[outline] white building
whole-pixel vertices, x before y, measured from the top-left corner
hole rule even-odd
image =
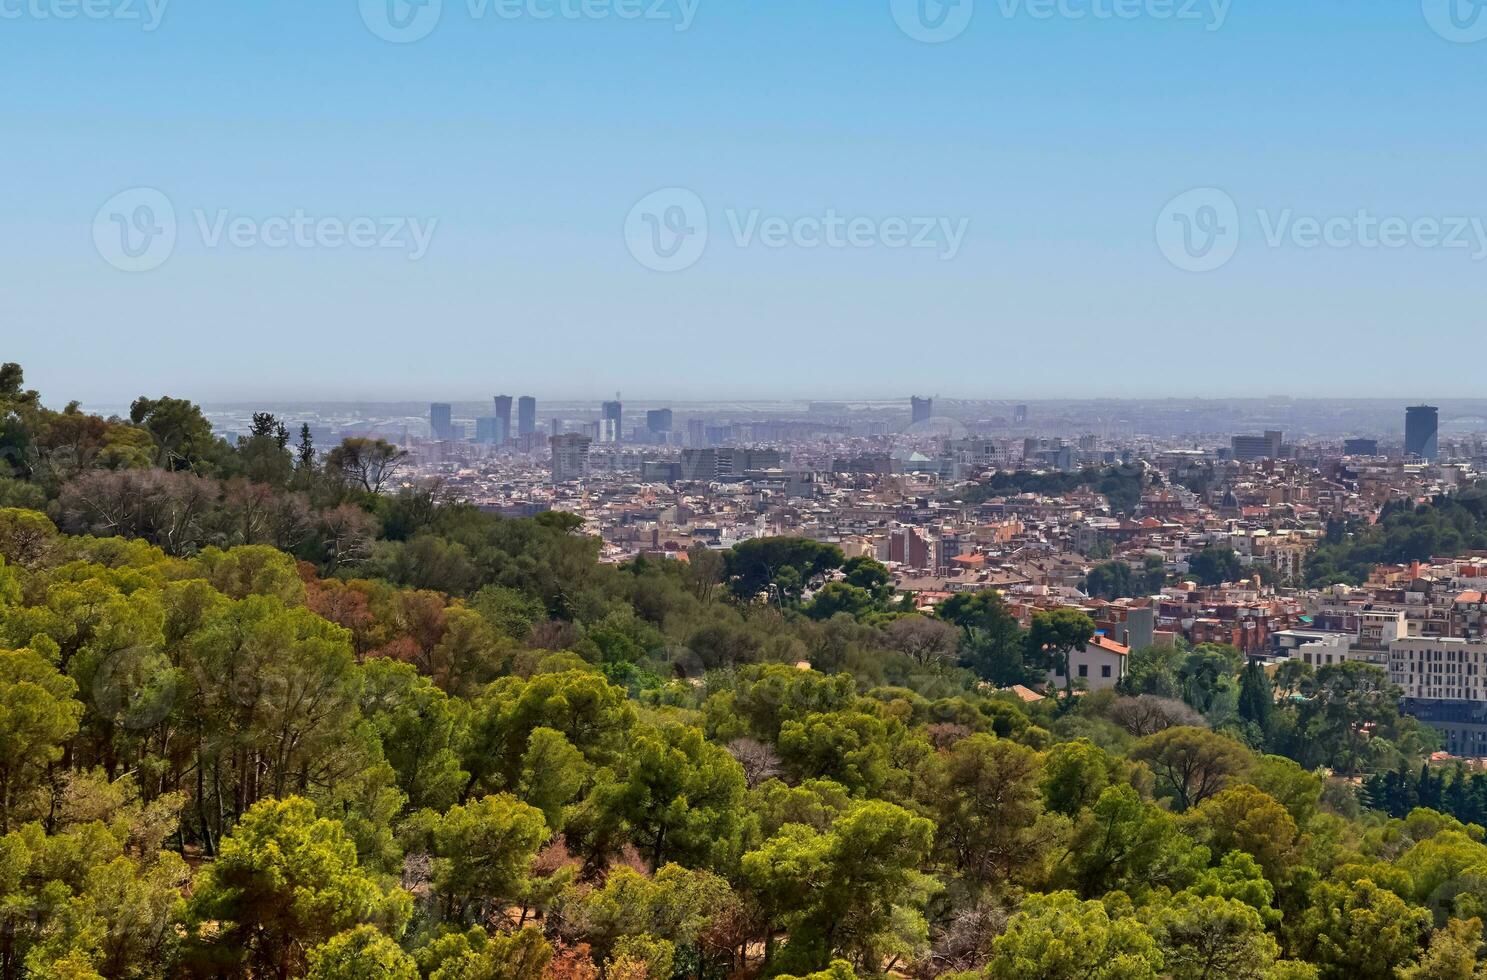
[[[1416,638],[1397,639],[1389,646],[1389,673],[1391,682],[1402,690],[1405,698],[1419,700],[1487,702],[1487,646],[1487,642],[1477,642],[1454,638]]]
[[[1075,688],[1093,691],[1112,689],[1126,674],[1130,648],[1110,640],[1102,635],[1096,635],[1086,646],[1084,650],[1072,650],[1068,656]],[[1048,683],[1055,688],[1064,688],[1066,678],[1061,671],[1055,669],[1048,672]]]

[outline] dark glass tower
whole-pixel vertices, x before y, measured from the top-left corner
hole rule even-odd
[[[1405,451],[1407,455],[1434,461],[1438,455],[1438,409],[1434,406],[1422,406],[1407,407],[1405,430]]]

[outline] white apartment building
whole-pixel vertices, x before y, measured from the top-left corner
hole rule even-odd
[[[1487,703],[1487,642],[1471,641],[1454,638],[1432,638],[1416,637],[1394,640],[1389,647],[1389,673],[1391,682],[1402,690],[1404,698],[1425,701],[1458,701]]]

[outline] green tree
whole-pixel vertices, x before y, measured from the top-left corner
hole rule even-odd
[[[875,796],[882,792],[892,776],[889,727],[880,717],[859,711],[840,711],[808,715],[801,721],[786,721],[781,728],[778,746],[783,762],[801,778],[822,777],[836,781],[860,796]]]
[[[1140,896],[1157,887],[1181,888],[1190,883],[1207,860],[1208,852],[1182,833],[1175,817],[1169,812],[1143,802],[1133,787],[1123,784],[1108,787],[1092,807],[1080,814],[1066,850],[1056,870],[1055,879],[1076,888],[1082,896],[1096,898],[1116,889]]]
[[[1430,928],[1430,912],[1411,905],[1366,877],[1350,882],[1322,881],[1313,888],[1307,904],[1289,925],[1296,957],[1317,966],[1323,980],[1393,980],[1396,970],[1413,960]]]
[[[1081,902],[1070,892],[1030,896],[1009,922],[1005,933],[994,941],[992,959],[985,973],[990,980],[1025,980],[1035,977],[1045,980],[1157,980],[1162,974],[1163,959],[1155,939],[1139,920],[1132,917],[1113,917],[1101,903],[1094,901]]]
[[[539,931],[529,927],[513,933],[491,934],[477,926],[462,932],[445,932],[417,951],[417,962],[428,980],[542,980],[552,956],[552,950]]]
[[[1055,745],[1045,754],[1039,782],[1045,804],[1050,811],[1072,817],[1098,800],[1105,789],[1120,780],[1121,770],[1119,761],[1089,740],[1083,738]]]
[[[443,811],[459,799],[470,777],[461,767],[457,749],[465,734],[465,703],[451,699],[409,665],[386,659],[373,659],[362,667],[363,684],[361,692],[362,712],[370,719],[379,736],[384,754],[397,773],[399,786],[414,809],[427,807]]]
[[[861,804],[837,820],[826,834],[801,825],[789,825],[742,859],[742,876],[770,922],[767,945],[772,952],[775,934],[783,930],[789,937],[786,967],[809,971],[825,967],[836,955],[877,969],[886,948],[891,946],[896,907],[917,916],[916,906],[924,900],[923,883],[916,870],[929,855],[934,824],[889,803],[875,801]]]
[[[84,708],[75,698],[78,688],[72,679],[62,674],[40,654],[30,649],[0,650],[0,834],[10,831],[15,810],[24,795],[39,786],[49,766],[61,759],[65,745],[77,732]]]
[[[1417,964],[1399,969],[1399,980],[1482,980],[1487,971],[1481,964],[1480,952],[1483,940],[1483,925],[1480,919],[1473,918],[1467,920],[1453,919],[1433,934],[1428,947]]]
[[[285,977],[304,971],[309,950],[360,924],[381,924],[395,934],[404,926],[412,907],[406,892],[383,890],[358,864],[355,846],[338,821],[317,817],[314,804],[300,798],[264,801],[250,809],[223,842],[217,860],[210,865],[191,898],[185,960],[188,974],[204,976]]]
[[[742,767],[721,747],[705,741],[700,729],[672,724],[657,730],[642,729],[635,734],[621,778],[602,790],[599,805],[608,809],[623,823],[653,872],[673,859],[691,865],[722,866],[737,854],[741,831],[740,808],[746,789]]]
[[[157,465],[166,469],[195,469],[219,455],[220,451],[210,425],[198,406],[186,400],[164,396],[157,399],[142,397],[136,399],[130,406],[130,421],[150,434],[155,443]]]
[[[1239,716],[1247,722],[1255,725],[1262,734],[1267,734],[1271,727],[1271,715],[1274,708],[1274,692],[1267,673],[1258,662],[1249,662],[1242,673],[1238,703]]]
[[[1217,793],[1236,775],[1244,771],[1253,762],[1253,757],[1242,745],[1227,737],[1203,728],[1176,726],[1141,739],[1131,751],[1131,758],[1148,764],[1157,777],[1159,788],[1171,797],[1178,811],[1185,811]]]
[[[345,439],[326,455],[326,465],[329,470],[340,474],[353,486],[368,494],[378,495],[390,488],[407,458],[408,453],[381,439],[353,437]]]
[[[309,969],[306,976],[311,980],[420,980],[416,962],[393,941],[374,927],[365,925],[339,934],[308,952]]]
[[[1225,547],[1210,546],[1189,557],[1189,572],[1202,586],[1214,586],[1238,580],[1242,574],[1242,567],[1239,557],[1231,548]]]
[[[937,844],[943,866],[968,877],[979,889],[999,883],[1018,884],[1037,873],[1057,832],[1044,817],[1038,785],[1039,761],[1033,749],[988,735],[975,735],[957,742],[939,762],[932,782],[931,799],[938,825]]]
[[[1218,897],[1199,897],[1184,893],[1156,911],[1151,920],[1151,928],[1162,951],[1167,975],[1186,980],[1269,980],[1279,951],[1277,943],[1266,933],[1265,924],[1257,911],[1240,901]]]
[[[876,609],[876,603],[871,591],[843,582],[830,582],[817,591],[802,610],[812,619],[825,620],[839,614],[845,614],[857,619],[863,619]]]
[[[1030,675],[1024,663],[1025,638],[1022,630],[997,591],[989,589],[971,593],[956,593],[937,607],[935,615],[963,631],[961,660],[983,679],[1000,686],[1006,686],[1030,680]]]
[[[433,887],[440,899],[446,921],[469,924],[484,921],[518,899],[527,886],[534,856],[550,834],[542,812],[503,793],[463,805],[454,806],[441,816],[424,811],[418,835],[433,857]]]
[[[839,547],[802,538],[777,537],[751,539],[740,543],[725,555],[725,568],[730,590],[741,601],[751,601],[763,594],[772,602],[781,605],[798,600],[801,590],[811,581],[829,571],[843,567],[845,559]]]
[[[1086,614],[1076,609],[1062,607],[1054,610],[1035,613],[1027,639],[1028,649],[1037,661],[1065,678],[1065,699],[1071,702],[1073,697],[1073,678],[1070,666],[1070,653],[1075,650],[1084,650],[1094,633],[1094,623]]]
[[[552,729],[539,727],[531,731],[526,752],[522,758],[517,794],[518,798],[542,811],[550,829],[556,834],[564,828],[566,807],[575,800],[589,780],[591,768],[579,750],[572,745],[562,733]]]

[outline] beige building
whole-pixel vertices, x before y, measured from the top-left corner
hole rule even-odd
[[[1395,640],[1389,647],[1389,673],[1391,682],[1402,690],[1405,698],[1420,700],[1438,700],[1487,702],[1487,643],[1453,638],[1429,638],[1418,637]]]
[[[1069,660],[1075,688],[1092,691],[1112,689],[1126,674],[1130,648],[1110,640],[1098,634],[1089,642],[1084,650],[1070,651]],[[1048,681],[1051,686],[1062,689],[1065,685],[1065,677],[1059,670],[1049,670]]]

